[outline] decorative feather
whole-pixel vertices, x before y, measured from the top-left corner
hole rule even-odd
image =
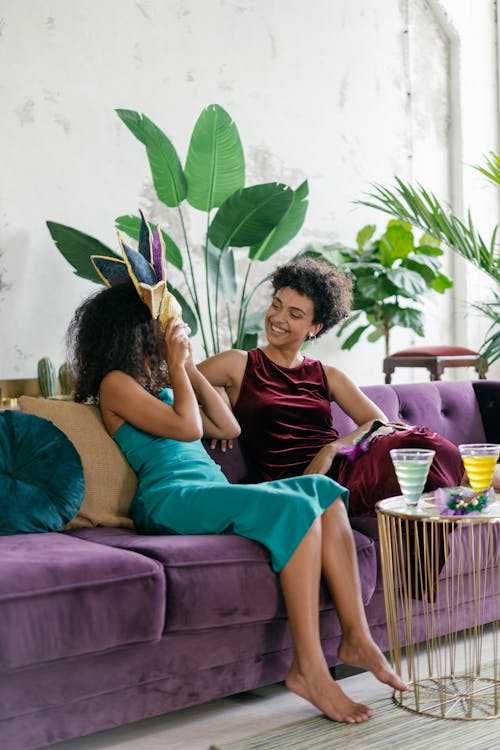
[[[391,424],[387,424],[379,420],[374,420],[372,426],[358,437],[354,441],[352,446],[341,446],[337,452],[348,457],[348,461],[355,462],[359,457],[368,451],[372,441],[379,437],[392,433],[397,429],[395,425]]]
[[[161,232],[160,227],[157,225],[153,234],[151,246],[152,250],[152,262],[157,278],[165,280],[166,278],[165,245]]]
[[[148,263],[152,264],[152,240],[150,227],[141,209],[139,211],[141,218],[138,247],[138,251]]]
[[[112,286],[122,282],[130,278],[125,261],[104,256],[95,256],[91,256],[91,260],[97,272],[103,281],[108,286]]]
[[[449,516],[478,515],[487,507],[489,503],[495,501],[495,495],[492,486],[488,489],[477,492],[471,489],[464,487],[453,487],[451,488],[439,488],[434,491],[434,498],[436,506],[441,516]]]

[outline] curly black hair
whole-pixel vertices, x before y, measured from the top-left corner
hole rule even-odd
[[[149,311],[138,295],[132,282],[128,281],[100,291],[86,299],[77,309],[69,326],[66,337],[69,361],[74,377],[74,400],[78,402],[98,403],[100,384],[105,375],[112,370],[123,370],[156,393],[166,382],[166,368],[163,338],[158,321],[153,320]],[[145,372],[145,360],[150,366],[151,376]]]
[[[317,335],[322,335],[343,319],[347,318],[351,310],[353,285],[352,280],[329,263],[308,257],[296,261],[292,261],[277,267],[272,275],[271,280],[275,293],[285,287],[289,287],[295,291],[310,298],[314,306],[314,324],[321,323],[323,327]]]

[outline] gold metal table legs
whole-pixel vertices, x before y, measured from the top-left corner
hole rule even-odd
[[[396,670],[410,685],[409,692],[396,692],[395,699],[401,706],[422,714],[451,719],[483,719],[500,717],[500,657],[499,653],[500,585],[500,516],[493,515],[444,517],[433,515],[433,509],[407,511],[403,501],[392,498],[377,504],[383,580],[391,661]],[[486,633],[489,645],[486,649]]]

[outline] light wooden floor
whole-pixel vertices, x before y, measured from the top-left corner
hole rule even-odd
[[[289,692],[282,683],[268,687],[175,712],[164,716],[146,720],[51,746],[55,750],[209,750],[210,743],[219,743],[246,737],[296,721],[318,715],[316,709],[299,697]],[[338,680],[340,685],[351,699],[368,704],[390,696],[393,690],[378,682],[370,673],[364,672]],[[483,644],[483,660],[490,661],[493,657],[493,633],[486,632]]]
[[[143,721],[52,746],[53,750],[161,750],[208,750],[210,744],[241,738],[319,714],[312,706],[279,684],[175,712],[165,716]],[[391,690],[377,682],[370,674],[364,673],[342,679],[340,683],[345,691],[352,698],[366,703],[391,694]]]

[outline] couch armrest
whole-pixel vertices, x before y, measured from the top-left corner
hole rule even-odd
[[[486,439],[489,442],[500,443],[500,381],[477,380],[473,382],[473,386],[482,420]]]

